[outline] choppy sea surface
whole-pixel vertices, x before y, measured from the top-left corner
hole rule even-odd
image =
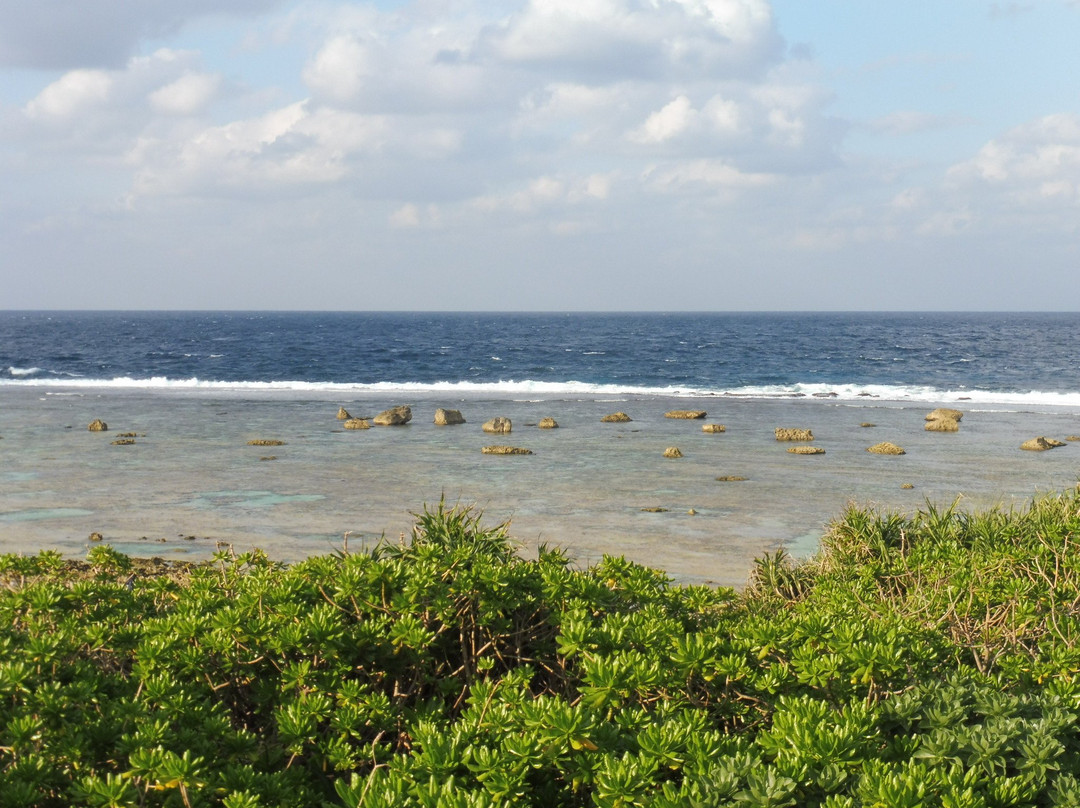
[[[353,545],[407,532],[414,512],[439,500],[477,504],[492,523],[508,518],[526,553],[539,542],[565,547],[584,564],[610,552],[663,568],[678,580],[742,584],[754,557],[781,546],[800,556],[812,553],[827,524],[850,502],[903,510],[955,502],[964,508],[1023,505],[1033,494],[1075,485],[1080,474],[1080,442],[1042,453],[1020,452],[1020,443],[1039,434],[1061,440],[1080,432],[1080,314],[958,314],[569,314],[0,312],[0,551],[30,551],[49,546],[80,555],[93,531],[121,550],[145,555],[206,556],[222,541],[289,559],[338,549],[347,531]],[[414,420],[406,427],[345,431],[335,416],[340,406],[361,417],[401,403],[411,406]],[[794,456],[772,434],[778,426],[811,429],[824,456]],[[935,406],[952,406],[966,413],[957,433],[926,433],[923,416]],[[467,424],[440,428],[431,422],[437,407],[461,409]],[[498,443],[530,448],[533,456],[483,456],[481,447]],[[479,425],[497,415],[513,420],[510,436],[488,436]],[[899,444],[908,452],[898,458],[868,454],[865,448],[882,440]],[[704,422],[665,419],[671,409],[705,409]],[[633,420],[624,424],[600,423],[601,415],[624,410]],[[89,433],[86,425],[97,417],[109,423],[109,433]],[[136,432],[134,445],[112,445],[119,432]],[[258,438],[285,441],[274,448],[247,445]],[[559,430],[537,429],[542,417],[555,417]],[[705,434],[701,423],[723,423],[724,433]],[[668,446],[679,446],[683,459],[663,458]]]

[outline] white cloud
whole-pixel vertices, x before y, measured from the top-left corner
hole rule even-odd
[[[693,108],[689,99],[684,95],[680,95],[659,110],[651,114],[641,127],[630,135],[631,139],[637,142],[647,144],[662,143],[678,136],[694,126],[698,113]]]
[[[153,91],[149,96],[149,101],[155,110],[164,114],[175,115],[193,115],[202,112],[213,99],[221,84],[220,76],[206,74],[188,73],[168,84]]]
[[[1080,115],[1058,114],[1044,117],[1013,129],[983,146],[973,158],[950,168],[947,177],[951,185],[959,190],[979,186],[978,196],[999,196],[1009,204],[1023,206],[1080,202]]]
[[[486,32],[482,47],[509,63],[524,64],[588,77],[592,81],[629,76],[649,79],[670,78],[714,79],[759,75],[779,58],[781,42],[776,32],[769,4],[763,0],[658,0],[649,4],[632,0],[531,0],[523,10]]]
[[[43,89],[39,94],[26,105],[25,110],[26,115],[33,120],[52,121],[63,121],[93,108],[99,107],[107,102],[114,84],[113,78],[106,71],[81,69],[69,72]]]
[[[418,128],[391,116],[367,115],[324,107],[303,100],[249,119],[203,129],[179,141],[145,138],[130,152],[129,161],[137,170],[134,186],[135,195],[213,194],[252,191],[263,193],[277,189],[287,194],[300,185],[324,185],[363,175],[366,169],[444,159],[460,146],[457,132],[436,127]]]
[[[484,195],[470,200],[469,207],[487,213],[500,213],[529,214],[544,210],[559,209],[590,203],[598,203],[608,199],[611,192],[613,177],[609,175],[594,174],[587,176],[543,176],[532,178],[522,187],[500,193]]]
[[[698,159],[651,167],[644,174],[644,180],[650,189],[665,193],[678,193],[694,189],[716,189],[725,191],[760,188],[777,183],[779,177],[763,173],[749,173],[741,171],[723,159]]]

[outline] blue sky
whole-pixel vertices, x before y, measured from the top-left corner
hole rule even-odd
[[[1080,310],[1080,1],[917,2],[821,0],[423,0],[377,3],[263,0],[0,0],[0,308],[651,310],[917,309],[936,310]]]

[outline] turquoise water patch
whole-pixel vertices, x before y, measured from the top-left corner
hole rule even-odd
[[[41,474],[34,472],[2,472],[0,475],[0,480],[7,482],[27,482],[38,478]]]
[[[799,559],[807,559],[814,555],[819,549],[823,531],[815,531],[802,534],[794,538],[787,543],[787,550],[792,557]]]
[[[243,491],[226,491],[204,492],[197,495],[190,504],[195,508],[204,509],[211,509],[225,507],[231,507],[255,509],[266,508],[281,504],[314,502],[324,499],[324,495],[293,495],[281,494],[269,491],[245,490]]]
[[[0,514],[0,522],[8,523],[79,517],[92,515],[94,511],[76,508],[39,508],[13,511]]]

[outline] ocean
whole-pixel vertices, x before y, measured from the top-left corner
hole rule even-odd
[[[780,547],[805,558],[847,503],[908,511],[932,504],[968,508],[1023,506],[1034,494],[1077,485],[1080,445],[1066,440],[1080,432],[1080,313],[864,313],[614,314],[130,312],[0,312],[0,551],[27,553],[46,547],[81,556],[94,532],[125,553],[205,558],[224,542],[243,550],[257,545],[283,561],[358,545],[407,535],[416,512],[441,500],[479,507],[490,525],[507,520],[526,554],[541,543],[564,547],[583,565],[611,552],[666,570],[675,580],[741,586],[755,557]],[[335,416],[340,406],[361,417],[401,404],[410,405],[414,420],[407,426],[345,431]],[[810,428],[823,455],[795,456],[773,435],[775,427]],[[925,414],[940,405],[964,411],[959,432],[925,432]],[[1019,444],[1035,436],[1053,437],[1066,445],[1047,452],[1021,452]],[[432,424],[436,408],[460,409],[467,424],[447,427]],[[485,456],[480,449],[495,443],[529,448],[530,456]],[[497,415],[512,419],[510,435],[486,435],[479,426]],[[885,440],[904,447],[903,456],[870,455],[866,448]],[[700,422],[664,418],[673,409],[705,410]],[[601,417],[619,410],[633,418],[625,424],[601,423]],[[110,431],[92,434],[86,425],[100,417]],[[113,445],[120,432],[136,433],[133,444]],[[537,429],[543,417],[555,418],[558,430]],[[284,441],[276,447],[248,446],[255,439]],[[723,424],[723,433],[704,433],[702,423]],[[682,459],[664,458],[667,447],[679,447]]]

